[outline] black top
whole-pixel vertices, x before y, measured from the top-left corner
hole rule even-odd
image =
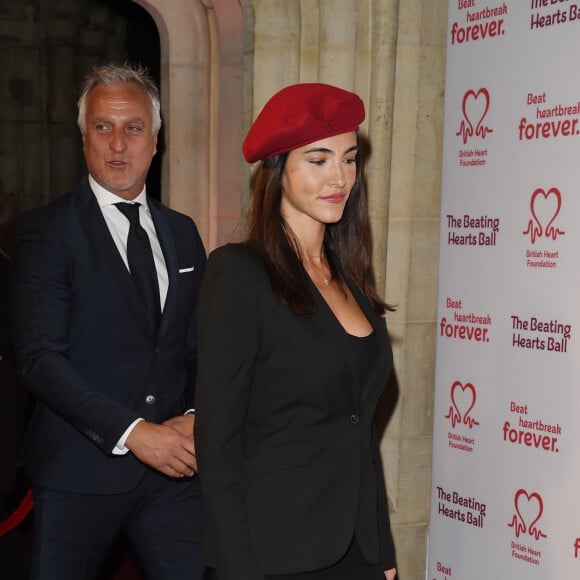
[[[360,385],[366,385],[379,356],[380,356],[378,338],[375,332],[373,332],[367,336],[359,337],[348,334],[355,364],[357,365],[359,381]],[[364,398],[365,394],[363,391],[360,395]]]

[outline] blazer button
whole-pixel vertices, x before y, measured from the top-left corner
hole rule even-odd
[[[351,424],[355,424],[359,423],[360,419],[359,415],[355,414],[351,414],[353,415],[350,415],[349,420]]]
[[[145,400],[147,404],[151,405],[155,403],[155,396],[151,395],[148,395]]]

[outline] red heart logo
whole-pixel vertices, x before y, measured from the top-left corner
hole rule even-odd
[[[536,221],[539,227],[538,235],[544,234],[555,239],[555,230],[552,224],[560,212],[561,204],[561,193],[557,188],[553,187],[546,192],[543,188],[538,188],[533,192],[530,203],[531,211],[533,217]]]
[[[535,525],[540,518],[543,512],[543,501],[540,495],[537,493],[528,494],[524,489],[519,489],[515,495],[515,509],[523,525],[522,532],[527,530],[530,535],[533,535],[536,531]]]
[[[487,114],[490,104],[490,96],[487,89],[481,88],[476,92],[470,89],[464,95],[462,103],[462,112],[471,129],[471,134],[473,134],[473,128],[475,125],[475,135],[485,137],[485,129],[482,125],[483,121]]]
[[[475,388],[472,383],[467,383],[464,385],[459,381],[455,381],[451,388],[451,396],[452,402],[460,417],[463,417],[463,423],[467,423],[468,416],[475,404],[476,400],[476,393]]]

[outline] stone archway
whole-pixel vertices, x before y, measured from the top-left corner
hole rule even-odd
[[[245,29],[251,30],[252,13],[251,3],[234,0],[133,0],[149,12],[158,27],[161,46],[161,85],[165,126],[165,151],[162,182],[163,201],[173,208],[194,218],[208,250],[238,237],[244,171],[241,154],[243,123],[248,100],[247,78],[244,73],[244,54],[251,39]]]

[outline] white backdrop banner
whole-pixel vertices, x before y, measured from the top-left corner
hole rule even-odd
[[[580,0],[450,0],[447,36],[447,58],[435,392],[433,473],[427,580],[580,580],[580,267]]]

